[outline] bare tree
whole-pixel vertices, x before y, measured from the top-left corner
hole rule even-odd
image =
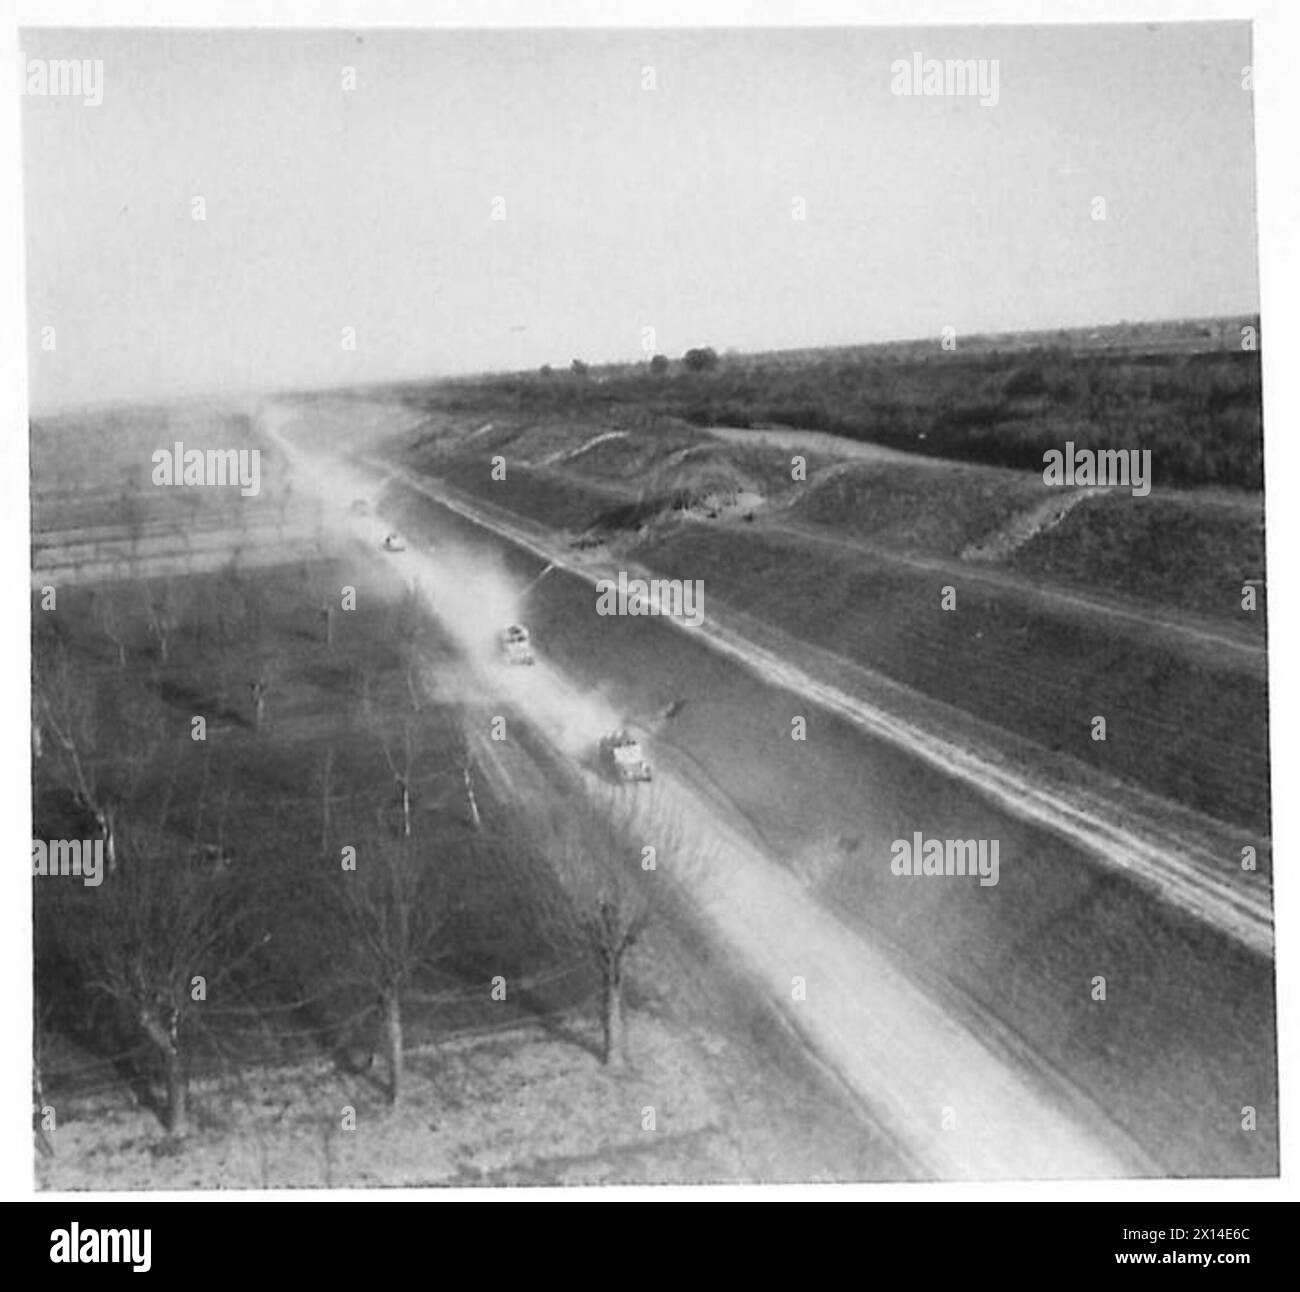
[[[128,620],[119,592],[113,588],[98,590],[93,596],[93,614],[95,622],[101,633],[115,648],[117,668],[124,671],[127,661],[127,637]]]
[[[476,830],[481,829],[482,825],[482,820],[477,800],[473,775],[474,762],[473,755],[467,746],[461,765],[467,805],[471,823]]]
[[[41,728],[49,737],[51,773],[71,794],[80,807],[92,815],[103,839],[108,867],[112,871],[117,865],[117,819],[124,804],[128,802],[162,743],[157,713],[149,695],[127,691],[124,685],[97,685],[65,646],[58,643],[38,666],[34,683],[36,707]]]
[[[560,897],[551,910],[541,912],[553,939],[561,946],[591,960],[601,979],[602,1063],[615,1071],[627,1064],[626,987],[629,956],[664,900],[666,877],[660,873],[655,849],[655,869],[642,869],[647,854],[638,842],[630,813],[582,798],[562,805],[531,826],[530,835],[550,863],[559,881]]]
[[[412,784],[414,761],[414,742],[413,721],[408,718],[404,725],[402,744],[396,759],[387,741],[381,735],[381,747],[395,782],[401,811],[401,835],[408,840],[412,834]]]
[[[265,654],[257,662],[254,676],[249,683],[254,726],[257,731],[262,731],[268,719],[268,699],[275,683],[278,672],[278,659],[273,655]]]
[[[301,581],[306,593],[306,599],[313,608],[321,629],[321,639],[326,648],[333,650],[334,616],[338,601],[337,582],[333,577],[332,569],[322,572],[320,565],[305,560],[301,561]]]
[[[200,1023],[202,1007],[214,991],[268,939],[240,885],[213,879],[188,865],[189,845],[158,827],[122,828],[125,863],[115,878],[95,891],[94,908],[81,923],[75,945],[88,985],[114,1002],[124,1026],[145,1038],[161,1063],[165,1092],[163,1119],[170,1134],[183,1137],[188,1128],[188,1068],[192,1039]]]
[[[355,870],[341,870],[331,879],[330,902],[343,977],[373,994],[381,1015],[389,1077],[389,1099],[394,1106],[400,1101],[403,1085],[403,993],[409,990],[420,970],[438,959],[446,917],[442,872],[428,842],[393,836],[379,819],[351,844],[356,848]]]
[[[166,665],[169,660],[171,645],[184,620],[184,597],[176,580],[165,579],[160,588],[152,593],[145,588],[144,601],[147,628],[156,650],[159,663]]]
[[[412,660],[408,660],[405,674],[411,714],[418,714],[423,710],[423,700],[416,679],[416,663]]]

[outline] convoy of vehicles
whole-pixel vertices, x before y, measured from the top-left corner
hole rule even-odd
[[[606,734],[598,741],[597,762],[601,774],[619,784],[647,782],[652,779],[651,767],[645,757],[639,740],[624,728]],[[508,665],[531,666],[537,662],[530,632],[525,625],[513,623],[503,628],[497,636],[498,650],[503,661]],[[382,541],[384,551],[397,552],[406,550],[406,541],[398,532],[390,532]]]

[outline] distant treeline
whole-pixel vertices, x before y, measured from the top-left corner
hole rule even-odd
[[[1044,451],[1072,440],[1077,447],[1151,449],[1155,483],[1173,486],[1222,485],[1251,489],[1262,488],[1261,378],[1258,352],[1224,349],[1194,353],[1097,352],[1045,347],[1002,353],[937,352],[925,357],[849,356],[835,354],[789,363],[725,357],[713,370],[693,371],[679,362],[655,373],[649,365],[612,372],[553,372],[486,378],[406,392],[413,402],[454,412],[509,408],[528,415],[582,410],[589,415],[661,414],[702,426],[752,427],[773,424],[826,432],[929,455],[1022,469],[1041,469]]]

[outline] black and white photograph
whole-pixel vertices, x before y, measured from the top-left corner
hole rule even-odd
[[[1263,353],[1285,287],[1260,280],[1255,29],[1249,19],[1038,22],[1018,21],[681,24],[586,22],[282,24],[24,25],[17,33],[25,415],[9,429],[27,455],[29,621],[9,609],[30,661],[30,777],[8,787],[30,828],[31,1125],[21,1174],[45,1195],[632,1189],[755,1186],[1277,1181],[1281,1171],[1279,1012],[1271,771]]]

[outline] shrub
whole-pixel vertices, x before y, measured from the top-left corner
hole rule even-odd
[[[709,346],[701,348],[692,348],[685,353],[683,362],[688,371],[696,372],[711,371],[717,367],[718,361],[718,356],[715,350]]]

